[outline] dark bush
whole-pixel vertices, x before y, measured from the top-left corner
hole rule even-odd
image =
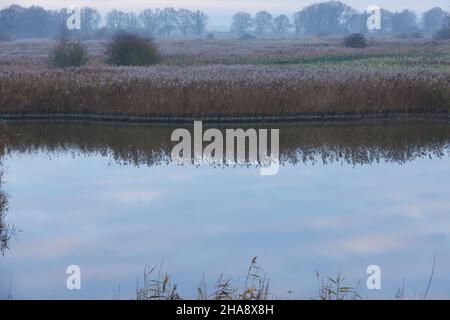
[[[450,39],[450,28],[443,28],[439,30],[433,35],[433,38],[436,40],[446,40]]]
[[[433,35],[433,38],[436,40],[446,40],[450,39],[450,16],[447,16],[444,20],[442,27]]]
[[[212,33],[208,33],[206,37],[207,40],[214,40],[215,38],[214,34]]]
[[[254,40],[257,38],[253,35],[248,33],[245,33],[241,35],[239,39],[242,40],[246,41],[249,40]]]
[[[53,66],[61,68],[74,67],[78,67],[82,66],[86,64],[88,60],[88,56],[87,47],[79,41],[71,41],[64,38],[58,40],[56,44],[53,48],[50,54],[50,62]]]
[[[160,60],[157,48],[153,41],[150,39],[143,38],[136,35],[123,32],[120,32],[114,36],[106,45],[106,49],[105,53],[107,58],[107,63],[114,65],[125,66],[144,66],[157,64]]]
[[[347,36],[344,38],[344,42],[343,42],[345,47],[356,48],[364,48],[367,46],[367,42],[364,36],[365,35],[363,35],[359,33],[355,33]]]
[[[93,39],[98,40],[102,40],[111,39],[112,37],[112,35],[109,29],[105,27],[103,27],[97,30],[93,33]]]
[[[404,39],[419,39],[424,37],[422,33],[418,32],[414,32],[412,33],[403,33],[398,35],[397,38]]]

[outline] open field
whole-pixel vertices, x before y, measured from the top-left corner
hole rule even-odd
[[[150,67],[112,67],[104,63],[102,43],[97,41],[87,42],[91,58],[86,67],[62,70],[48,67],[47,56],[53,43],[49,41],[27,41],[0,43],[0,113],[19,115],[46,115],[50,114],[137,117],[166,117],[170,118],[195,117],[205,118],[236,117],[298,117],[312,115],[326,116],[406,114],[410,113],[447,115],[450,110],[450,41],[437,42],[427,39],[398,39],[370,40],[366,49],[351,49],[342,47],[338,39],[309,38],[276,40],[266,39],[249,41],[229,40],[158,40],[162,60],[161,64]]]

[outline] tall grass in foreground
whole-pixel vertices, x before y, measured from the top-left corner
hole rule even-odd
[[[232,280],[221,274],[216,283],[212,292],[208,292],[205,280],[201,280],[197,288],[197,299],[202,300],[265,300],[269,299],[269,281],[263,271],[257,263],[257,259],[255,256],[252,260],[246,275],[244,287],[240,289],[232,284]],[[171,283],[171,279],[167,272],[163,272],[162,263],[157,269],[156,267],[149,269],[145,267],[142,286],[138,287],[136,291],[136,300],[176,300],[181,299],[181,295],[177,291],[177,285]]]
[[[251,261],[250,265],[247,271],[243,287],[240,288],[232,282],[232,279],[221,274],[215,284],[211,293],[207,289],[207,285],[204,279],[200,281],[197,287],[197,300],[263,300],[286,299],[287,297],[273,295],[269,289],[269,279],[266,274],[257,262],[257,257],[254,257]],[[143,277],[143,282],[141,286],[138,280],[136,291],[136,300],[180,300],[184,298],[179,294],[177,285],[173,283],[171,278],[167,272],[163,270],[163,262],[157,267],[149,268],[145,267]],[[317,270],[316,275],[318,287],[317,296],[310,298],[314,300],[362,300],[363,296],[359,281],[354,285],[348,285],[346,277],[340,272],[335,276],[321,276]],[[413,296],[412,299],[418,298],[426,300],[434,277],[436,262],[436,251],[434,254],[431,272],[425,289],[419,297]],[[405,289],[405,280],[403,279],[402,287],[393,295],[393,299],[402,300],[406,298]],[[287,291],[288,296],[293,291]]]
[[[244,285],[240,288],[232,283],[232,279],[228,278],[221,274],[216,282],[212,291],[208,292],[206,283],[204,279],[201,280],[197,288],[197,300],[265,300],[279,298],[272,295],[269,290],[269,280],[266,274],[257,263],[257,257],[254,257],[251,262],[246,274]],[[172,283],[169,274],[163,270],[162,263],[157,267],[149,268],[145,267],[143,277],[143,284],[139,287],[139,281],[136,291],[136,300],[178,300],[183,299],[177,290],[177,285]],[[318,284],[318,295],[315,299],[324,300],[342,300],[347,299],[358,300],[362,298],[357,287],[349,286],[345,284],[345,278],[340,273],[335,277],[327,277],[321,280],[318,272],[317,274]],[[288,294],[292,292],[288,291]]]
[[[320,278],[318,271],[316,274],[319,285],[318,286],[318,296],[319,300],[347,300],[345,299],[354,300],[361,300],[362,296],[358,289],[359,285],[359,281],[355,287],[346,285],[345,282],[346,278],[340,273],[337,274],[336,277],[332,277],[328,276],[324,278]]]

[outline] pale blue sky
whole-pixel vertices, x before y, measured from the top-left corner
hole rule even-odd
[[[66,7],[73,5],[95,7],[103,13],[113,8],[118,8],[129,11],[136,11],[146,8],[160,8],[168,6],[178,8],[182,7],[190,9],[199,9],[208,13],[212,19],[211,24],[216,25],[227,24],[231,17],[232,13],[239,11],[246,11],[254,13],[262,9],[267,10],[275,14],[279,14],[283,13],[290,14],[299,10],[303,7],[310,4],[327,0],[125,0],[17,0],[2,0],[1,7],[13,4],[19,4],[24,6],[39,5],[51,9]],[[359,10],[363,11],[370,5],[378,5],[387,9],[394,11],[406,8],[412,9],[420,13],[425,11],[435,6],[439,6],[448,10],[450,6],[449,0],[431,0],[427,1],[419,0],[344,0],[343,2]]]
[[[321,1],[301,0],[125,0],[24,0],[4,0],[2,5],[7,5],[15,3],[27,6],[35,4],[41,6],[55,8],[73,5],[90,6],[96,7],[103,10],[107,10],[111,8],[119,8],[132,10],[136,10],[149,7],[162,7],[169,6],[176,7],[197,8],[214,13],[230,13],[239,10],[246,10],[250,12],[254,12],[262,8],[276,12],[289,12],[297,10],[307,5]],[[423,11],[435,6],[445,7],[449,8],[450,4],[448,0],[432,0],[428,1],[418,0],[345,0],[343,2],[357,9],[363,10],[369,6],[375,4],[392,10],[396,10],[404,8],[410,8],[419,11]]]

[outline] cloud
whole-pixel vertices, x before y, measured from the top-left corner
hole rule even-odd
[[[368,235],[366,236],[359,236],[346,239],[325,245],[323,249],[334,253],[332,254],[345,255],[353,254],[366,255],[370,255],[380,253],[387,253],[385,252],[403,248],[402,247],[409,242],[404,238],[394,235]]]

